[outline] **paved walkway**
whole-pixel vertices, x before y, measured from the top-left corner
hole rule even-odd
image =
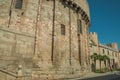
[[[68,79],[69,80],[78,80],[88,78],[96,77],[108,75],[112,74],[116,74],[120,71],[116,71],[112,72],[102,73],[93,73],[95,72],[88,73],[84,76],[80,78]]]

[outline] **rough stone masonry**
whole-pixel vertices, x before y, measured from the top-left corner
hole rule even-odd
[[[89,7],[87,1],[88,0],[0,0],[0,79],[3,80],[17,80],[15,79],[22,80],[46,80],[61,79],[73,77],[79,77],[90,71],[90,56],[89,43],[88,32],[90,24]],[[22,78],[17,79],[19,78],[18,73],[20,73],[20,74]],[[19,66],[21,66],[21,70],[19,71]]]

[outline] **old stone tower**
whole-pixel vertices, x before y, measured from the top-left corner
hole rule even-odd
[[[15,73],[18,72],[22,76],[23,80],[50,80],[63,78],[78,77],[85,74],[86,72],[90,71],[90,66],[89,68],[90,62],[89,49],[88,32],[90,23],[89,10],[87,0],[0,0],[0,76],[2,80],[15,80],[19,74]],[[18,70],[21,69],[20,71]]]

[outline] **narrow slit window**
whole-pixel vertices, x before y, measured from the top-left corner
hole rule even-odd
[[[16,0],[15,8],[18,9],[22,9],[23,0]]]
[[[61,24],[61,35],[65,35],[65,25],[63,24]]]
[[[78,33],[81,34],[82,34],[82,24],[81,20],[78,20]]]

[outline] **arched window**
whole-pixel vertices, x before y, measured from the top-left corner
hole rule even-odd
[[[18,9],[22,9],[23,0],[16,0],[15,8]]]

